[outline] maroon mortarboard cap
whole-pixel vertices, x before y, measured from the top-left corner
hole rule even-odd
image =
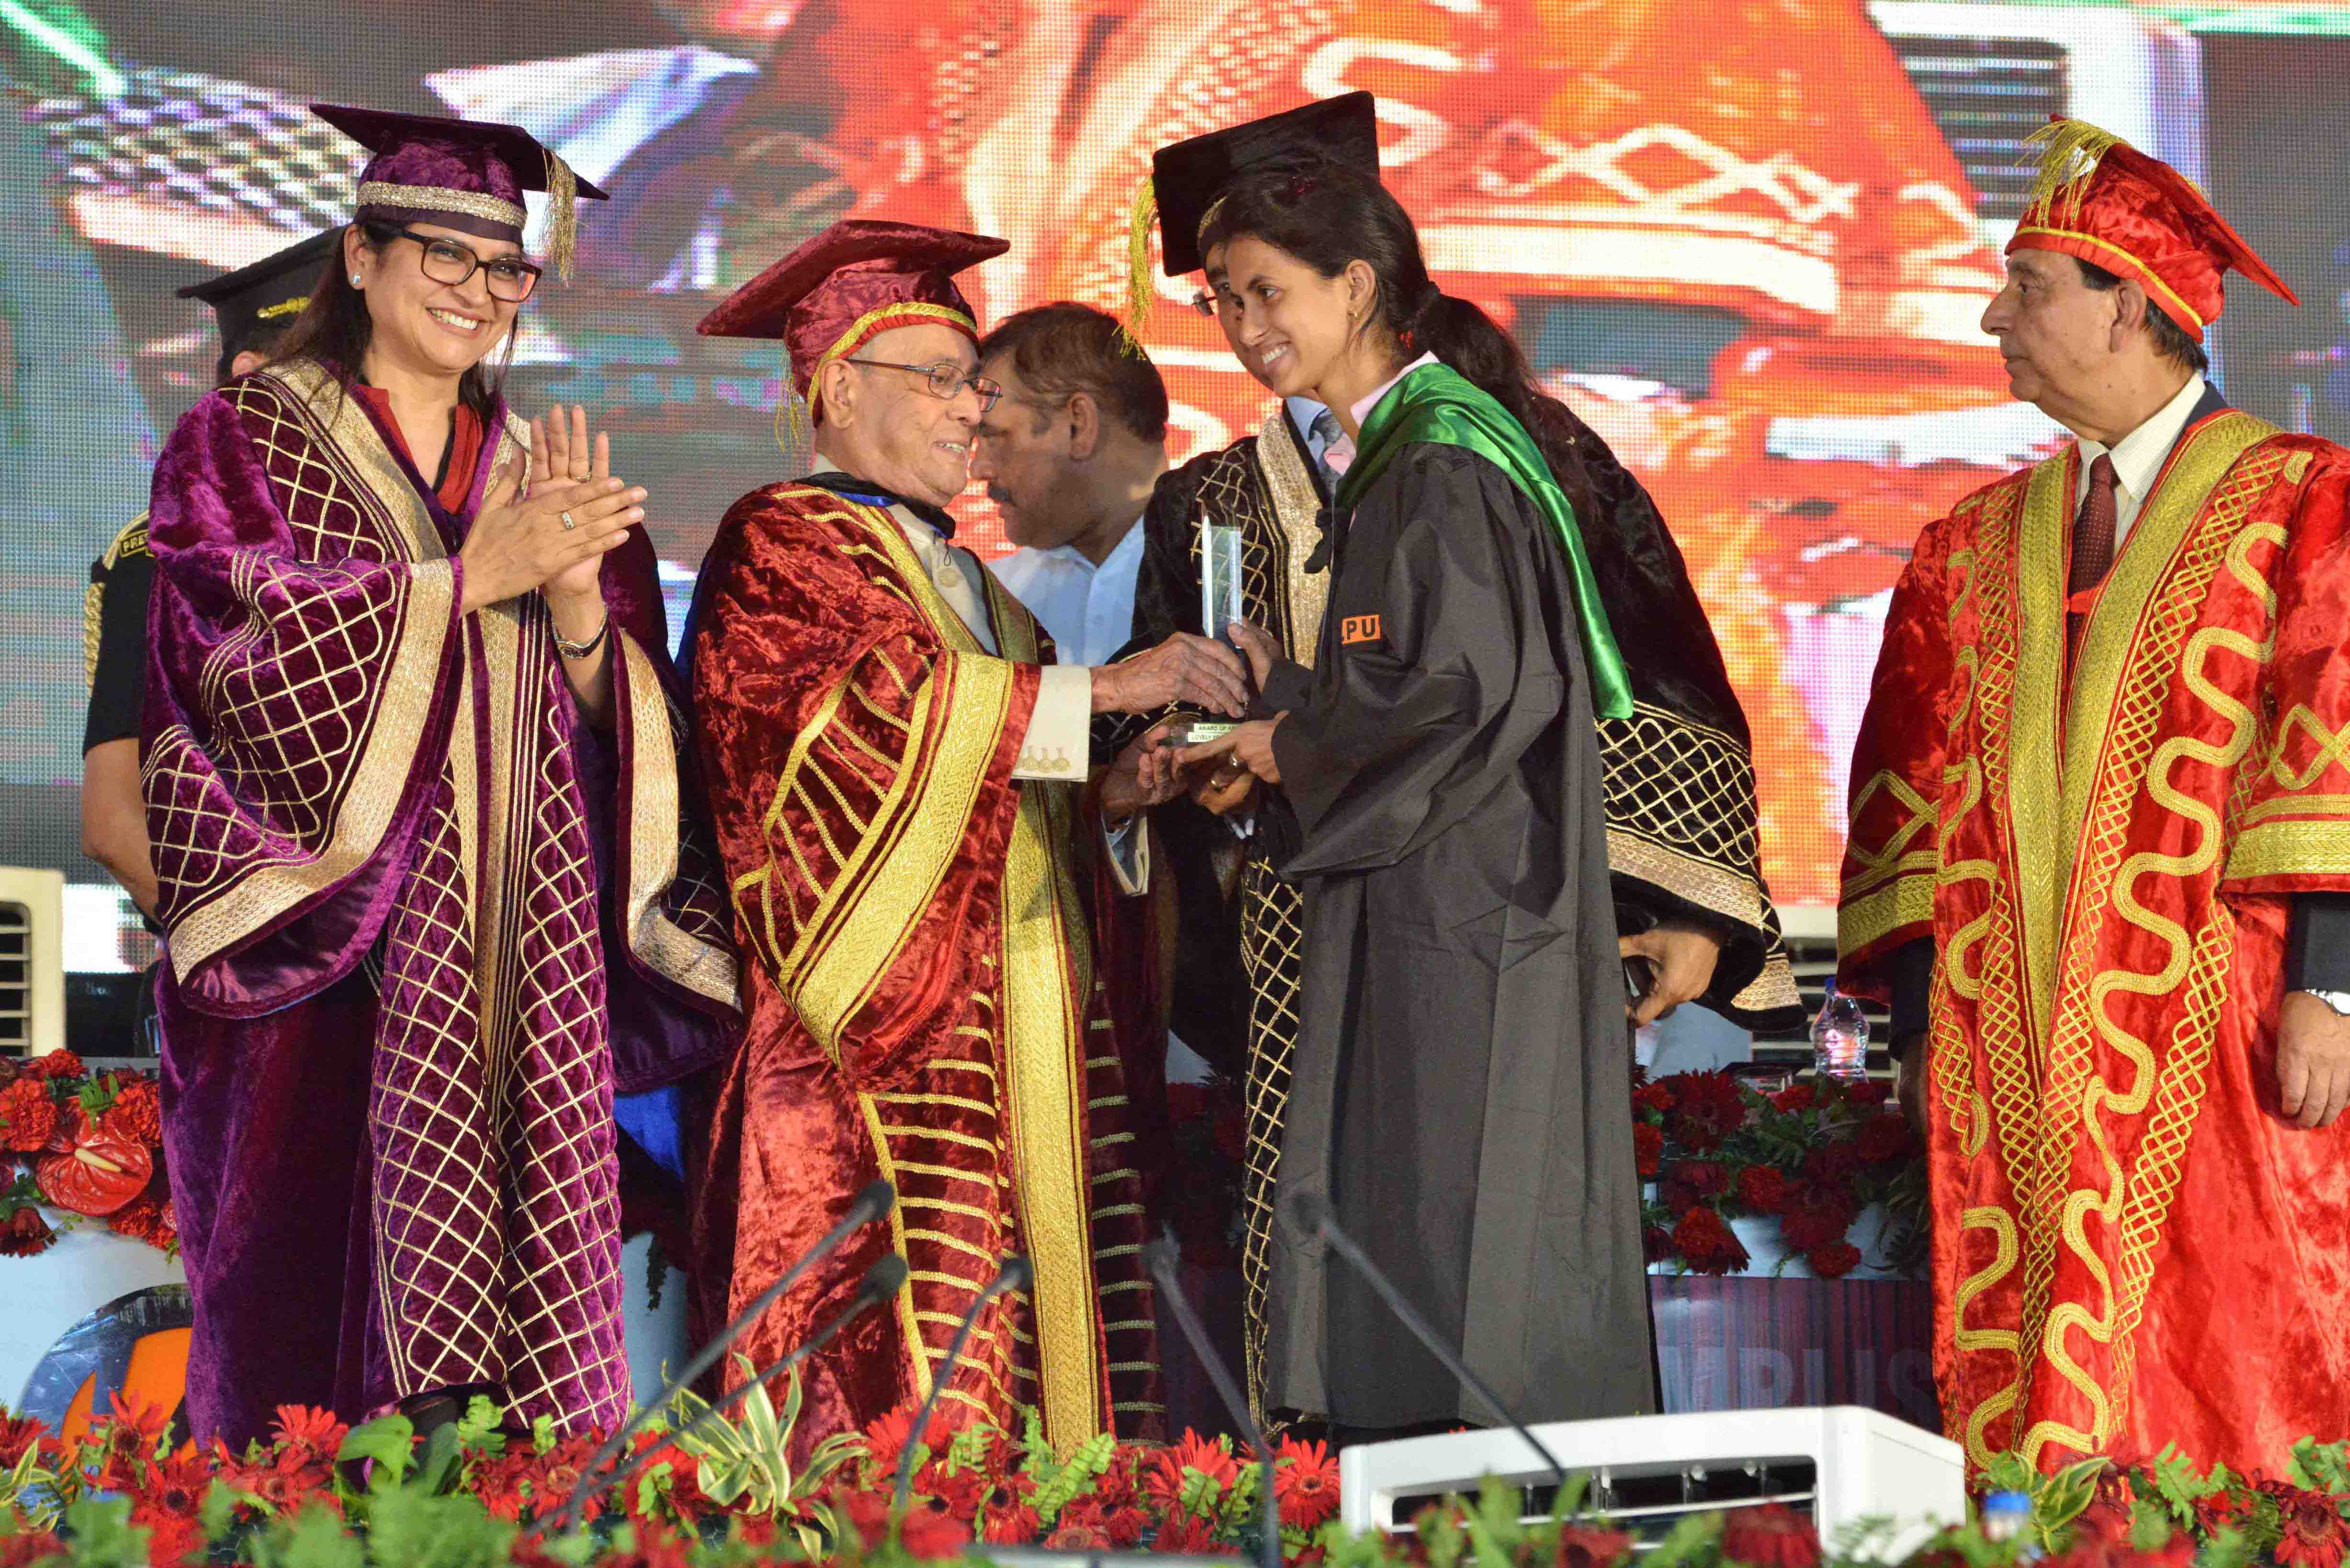
[[[814,411],[814,381],[822,367],[892,327],[930,322],[949,326],[976,341],[980,334],[973,312],[953,281],[954,275],[1009,250],[1006,240],[891,221],[852,219],[833,223],[736,290],[702,319],[696,328],[701,335],[780,339],[787,348],[795,389]]]
[[[486,237],[521,243],[525,217],[524,192],[543,190],[549,197],[549,251],[560,275],[569,278],[576,232],[574,198],[605,199],[607,192],[575,176],[567,163],[529,132],[516,126],[315,103],[311,111],[356,140],[372,154],[359,178],[357,218],[438,224]]]
[[[1341,164],[1375,182],[1379,178],[1379,149],[1374,94],[1358,90],[1171,144],[1154,151],[1148,199],[1155,205],[1162,239],[1162,268],[1168,276],[1182,276],[1204,267],[1197,239],[1206,216],[1226,187],[1243,173],[1277,163],[1326,161]],[[1146,221],[1144,202],[1137,201],[1138,231]]]

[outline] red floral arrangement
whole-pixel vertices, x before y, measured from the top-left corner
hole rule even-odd
[[[1864,1209],[1881,1202],[1894,1212],[1885,1267],[1912,1268],[1923,1253],[1925,1183],[1920,1147],[1881,1082],[1806,1077],[1768,1095],[1724,1073],[1704,1071],[1651,1080],[1638,1075],[1632,1097],[1636,1159],[1641,1178],[1651,1185],[1642,1211],[1648,1261],[1676,1263],[1688,1272],[1721,1274],[1744,1270],[1752,1259],[1728,1221],[1749,1217],[1774,1219],[1790,1257],[1800,1256],[1818,1278],[1841,1278],[1866,1261],[1846,1237]]]
[[[175,1255],[177,1240],[164,1169],[160,1086],[153,1074],[120,1070],[91,1075],[75,1053],[62,1051],[26,1059],[0,1057],[0,1256],[31,1256],[47,1250],[58,1237],[42,1209],[104,1220],[110,1230]]]

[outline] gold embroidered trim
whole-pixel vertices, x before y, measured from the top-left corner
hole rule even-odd
[[[629,634],[616,631],[616,671],[624,698],[634,765],[630,785],[629,879],[623,913],[632,949],[650,968],[687,990],[733,1007],[737,1002],[737,961],[725,947],[691,936],[666,915],[660,901],[679,877],[682,806],[677,765],[677,738],[671,727],[667,697],[649,657]]]
[[[806,400],[806,417],[813,421],[820,400],[820,378],[822,370],[834,360],[852,352],[885,327],[940,320],[961,330],[976,340],[978,334],[975,321],[969,315],[943,306],[903,300],[880,306],[861,316],[823,353],[810,369]],[[916,574],[927,582],[927,573]]]
[[[358,207],[382,206],[459,213],[522,229],[527,217],[525,207],[485,193],[430,186],[415,186],[386,182],[367,182],[357,187]]]
[[[94,580],[85,587],[83,598],[83,656],[86,691],[94,688],[100,648],[105,582]],[[110,574],[123,557],[150,554],[147,539],[148,513],[142,511],[115,535],[99,561],[99,575]]]
[[[1281,566],[1285,587],[1289,625],[1287,646],[1293,659],[1308,669],[1314,668],[1320,630],[1331,587],[1331,576],[1326,567],[1308,572],[1305,567],[1321,537],[1316,523],[1323,503],[1284,406],[1278,402],[1253,444],[1273,508],[1273,522],[1282,542]]]

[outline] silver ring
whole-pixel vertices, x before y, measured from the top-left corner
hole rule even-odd
[[[562,526],[567,531],[575,529],[577,525],[576,520],[567,509],[559,514],[559,517]]]

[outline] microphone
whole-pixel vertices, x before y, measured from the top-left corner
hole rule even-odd
[[[902,1256],[893,1251],[883,1254],[868,1269],[852,1301],[817,1330],[806,1343],[754,1373],[715,1405],[705,1410],[668,1439],[674,1444],[737,1406],[755,1388],[764,1386],[772,1377],[794,1366],[824,1345],[861,1313],[893,1297],[905,1282],[909,1268]],[[614,1490],[623,1487],[663,1450],[657,1445],[636,1457],[606,1484]],[[566,1510],[564,1533],[577,1525],[571,1512],[582,1505],[588,1477],[585,1473]]]
[[[1148,1270],[1199,1362],[1205,1368],[1230,1417],[1239,1425],[1259,1454],[1261,1520],[1260,1568],[1282,1568],[1283,1553],[1277,1503],[1274,1493],[1274,1463],[1272,1449],[1222,1356],[1217,1353],[1194,1306],[1181,1288],[1176,1271],[1180,1253],[1171,1228],[1145,1246],[1143,1256]]]
[[[893,1186],[878,1179],[857,1193],[840,1221],[691,1359],[682,1372],[670,1381],[657,1399],[639,1408],[596,1452],[581,1469],[581,1480],[565,1516],[567,1531],[577,1523],[574,1515],[589,1479],[605,1467],[654,1413],[665,1409],[675,1397],[708,1369],[741,1334],[813,1266],[836,1250],[850,1234],[889,1212],[897,1199]]]
[[[1315,1236],[1345,1259],[1366,1281],[1394,1314],[1455,1377],[1473,1391],[1538,1457],[1554,1477],[1554,1514],[1565,1491],[1566,1475],[1559,1461],[1435,1330],[1338,1224],[1327,1198],[1319,1192],[1301,1189],[1294,1193],[1285,1206],[1290,1222]]]
[[[1007,1292],[1028,1289],[1034,1272],[1027,1258],[1014,1253],[1004,1258],[995,1276],[972,1302],[961,1319],[941,1369],[908,1434],[896,1468],[892,1513],[893,1520],[902,1518],[908,1508],[915,1452],[932,1413],[954,1371],[957,1361],[981,1312],[993,1301]]]

